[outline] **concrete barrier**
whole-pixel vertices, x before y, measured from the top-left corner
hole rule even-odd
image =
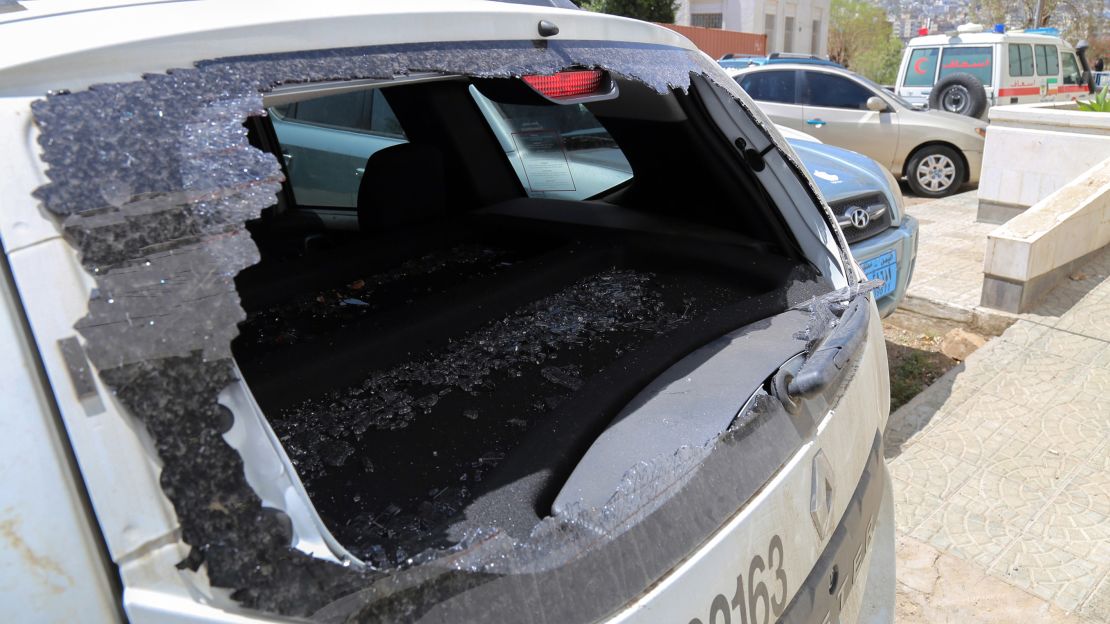
[[[984,148],[983,166],[978,191],[977,220],[990,223],[1004,223],[1043,199],[1110,155],[1110,114],[1078,111],[1072,101],[1051,102],[991,107],[989,113],[990,122]]]
[[[1110,158],[1106,158],[1069,183],[1056,190],[989,234],[984,261],[984,280],[980,305],[1020,314],[1029,310],[1062,279],[1081,265],[1091,255],[1110,243]]]

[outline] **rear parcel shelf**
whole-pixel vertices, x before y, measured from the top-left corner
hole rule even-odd
[[[597,503],[636,460],[689,445],[703,445],[725,429],[757,387],[783,363],[805,347],[794,336],[804,325],[804,312],[773,316],[789,306],[787,291],[814,292],[820,289],[806,266],[765,253],[745,238],[603,204],[522,198],[455,220],[451,240],[427,239],[419,228],[391,233],[396,253],[356,279],[290,295],[290,301],[254,307],[235,344],[240,366],[327,526],[358,557],[382,565],[427,548],[451,546],[476,527],[495,526],[522,537],[545,516],[562,509],[578,486],[579,462],[595,463],[591,446],[626,443],[627,449],[608,462],[586,502]],[[703,358],[722,348],[730,356],[687,365],[697,369],[700,398],[693,413],[671,421],[684,436],[663,435],[645,446],[663,415],[657,402],[640,419],[624,418],[641,397],[656,391],[666,370],[697,349]],[[240,285],[244,293],[268,291],[245,277]],[[726,392],[725,362],[736,369]]]

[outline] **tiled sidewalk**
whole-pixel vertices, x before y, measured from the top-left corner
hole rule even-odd
[[[1058,287],[1036,311],[1025,316],[892,416],[887,441],[888,464],[894,479],[898,528],[903,537],[962,560],[992,578],[1003,580],[1085,621],[1110,622],[1110,313],[1110,252],[1107,248],[1072,280]],[[981,250],[978,264],[963,258],[974,253],[975,240],[946,257],[934,258],[943,240],[928,240],[945,210],[955,209],[935,202],[909,210],[923,220],[918,291],[935,283],[938,297],[971,303],[970,290],[958,284],[972,279],[964,273],[981,276]],[[933,274],[930,264],[971,263],[947,273]],[[942,238],[959,239],[969,229],[949,229]],[[1059,617],[1031,613],[1028,621],[1056,621]],[[935,220],[924,224],[925,213]]]
[[[982,273],[987,234],[998,226],[976,222],[977,191],[972,190],[943,199],[907,204],[907,212],[918,219],[920,230],[916,266],[908,294],[910,298],[941,301],[946,305],[969,309],[978,306],[983,282]]]

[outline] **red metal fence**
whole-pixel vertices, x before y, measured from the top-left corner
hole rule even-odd
[[[658,24],[675,31],[687,37],[700,49],[714,59],[718,59],[726,53],[739,54],[766,55],[766,35],[717,29],[668,24]]]

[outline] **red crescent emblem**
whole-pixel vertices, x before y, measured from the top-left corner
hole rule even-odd
[[[914,69],[915,73],[920,74],[924,74],[926,73],[924,69],[921,68],[922,64],[928,61],[928,57],[920,57],[914,64]]]

